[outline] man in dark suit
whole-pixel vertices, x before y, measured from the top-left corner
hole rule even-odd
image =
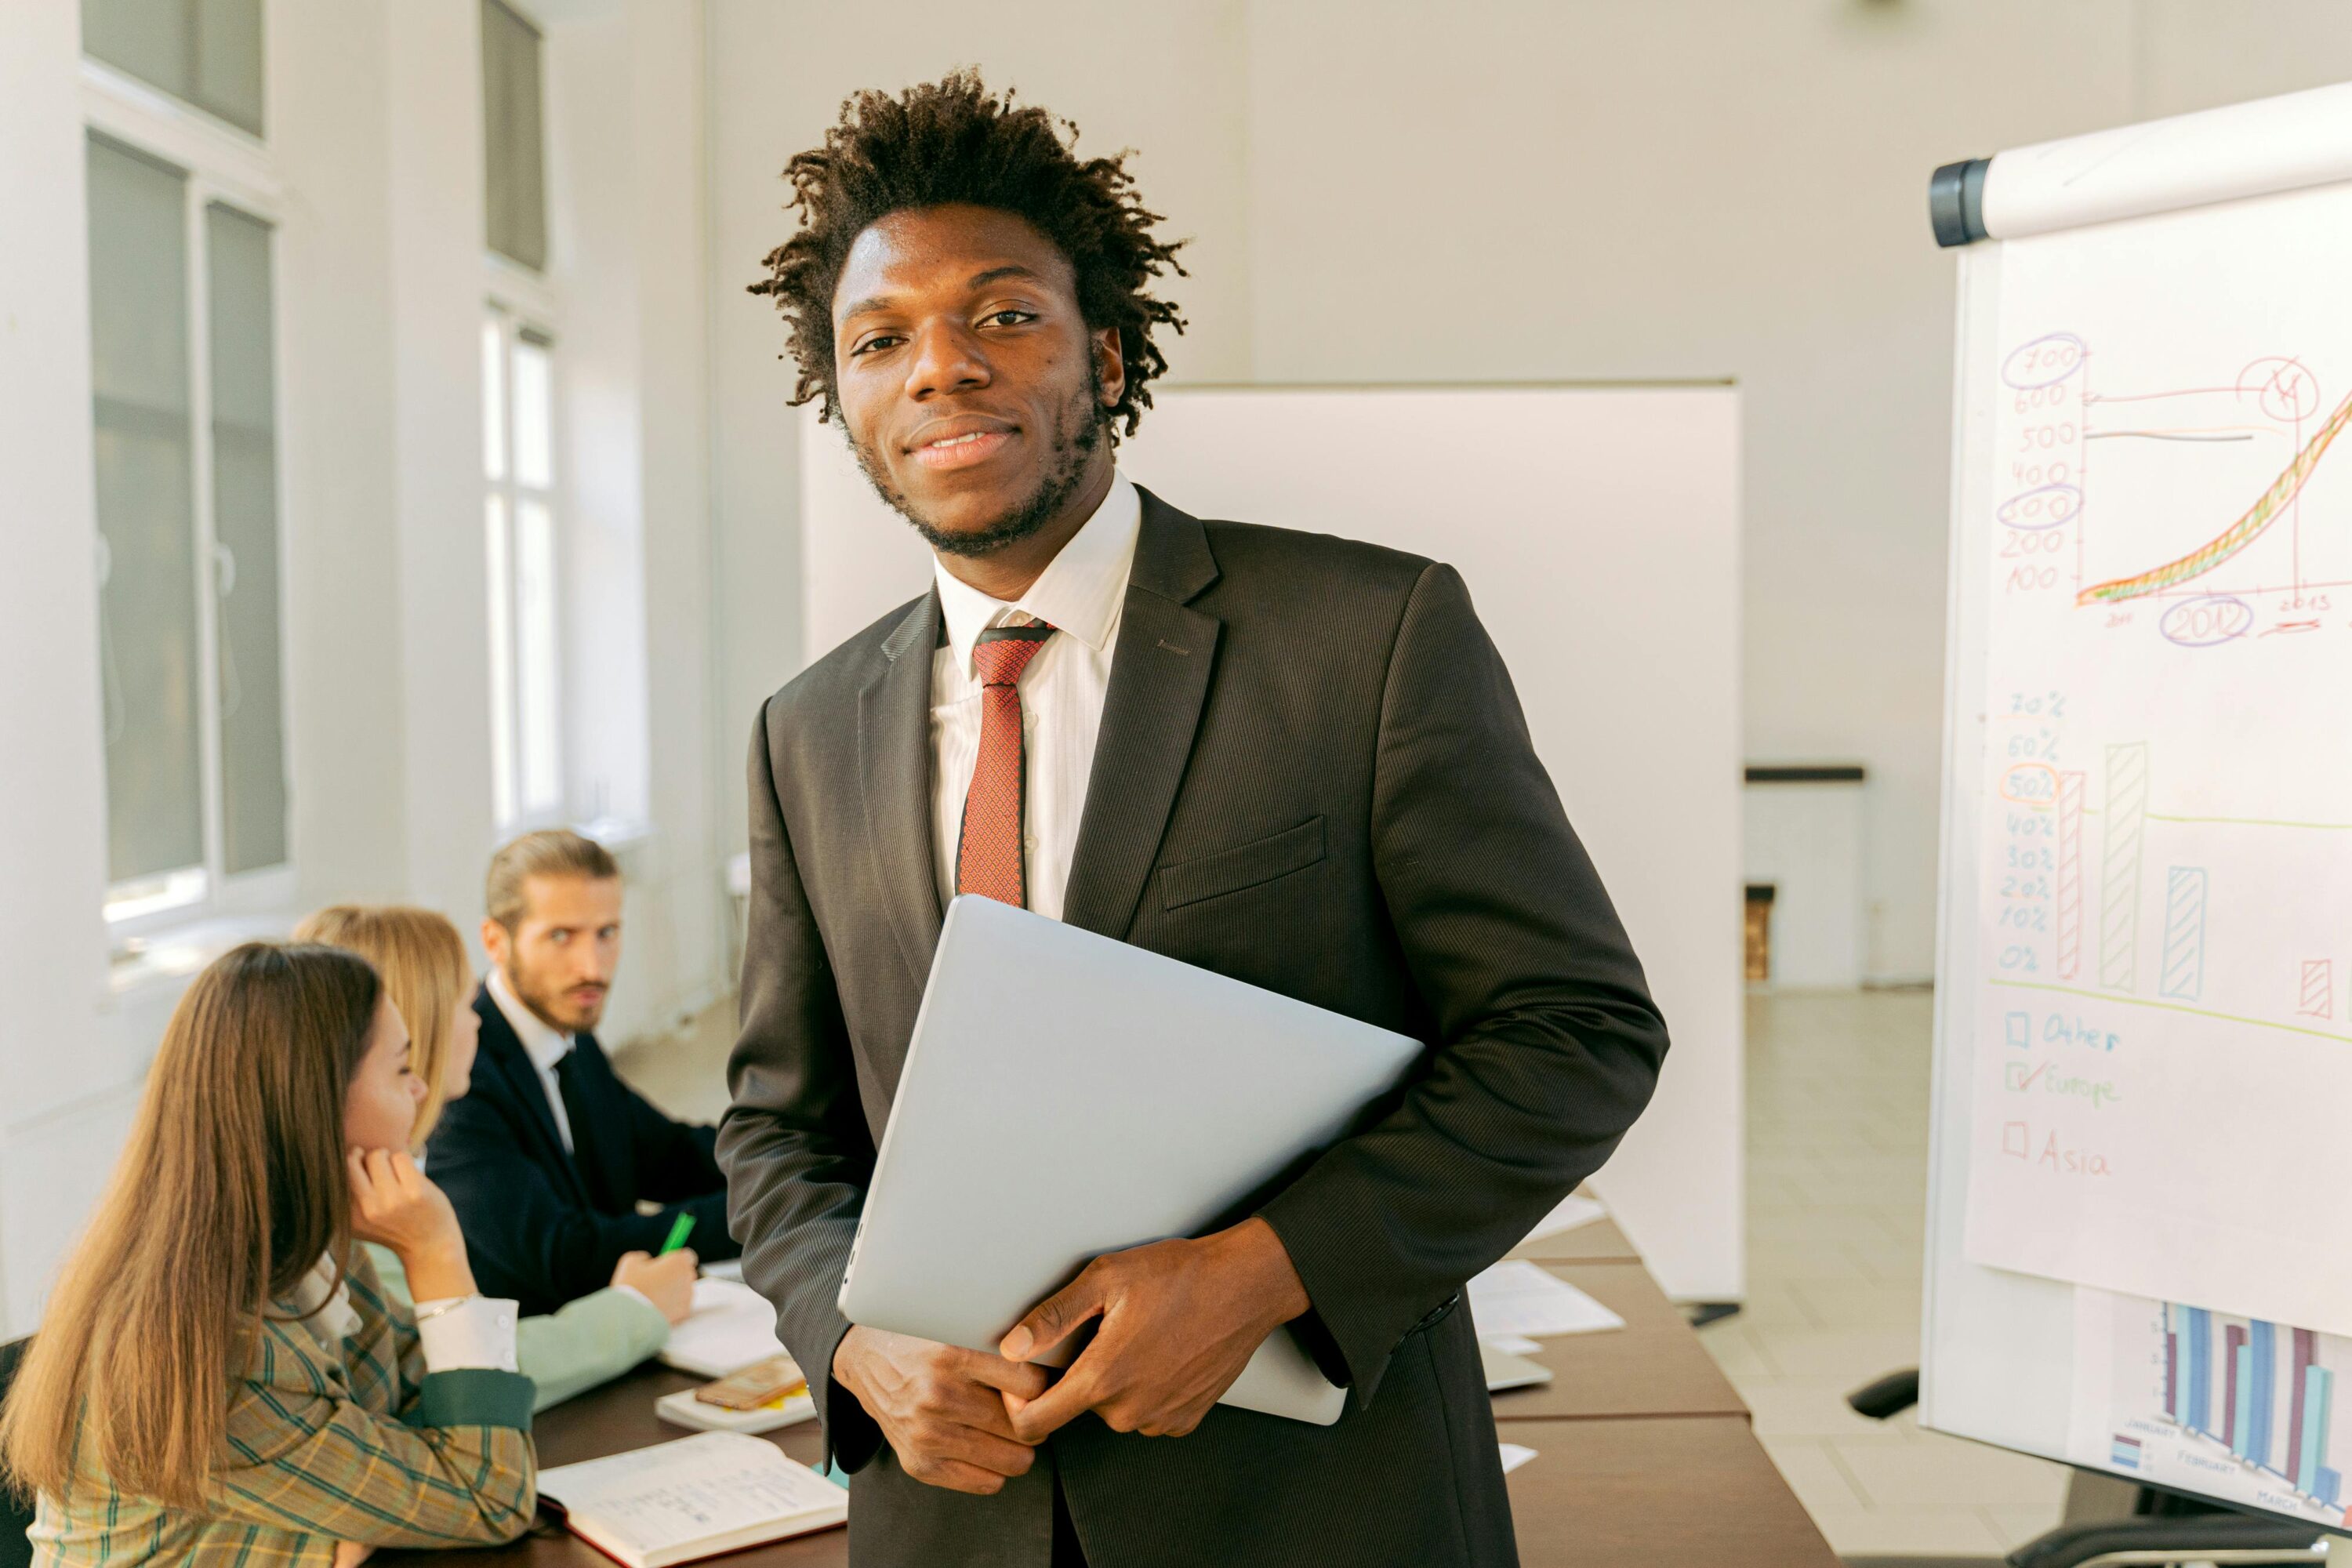
[[[692,1249],[706,1260],[737,1256],[727,1225],[725,1179],[713,1156],[714,1129],[674,1121],[618,1079],[593,1036],[619,954],[622,889],[616,864],[600,844],[561,829],[527,834],[501,848],[490,863],[482,939],[494,966],[473,1003],[482,1026],[470,1092],[447,1104],[428,1144],[428,1168],[455,1205],[482,1291],[516,1300],[524,1314],[544,1314],[607,1285],[625,1254],[659,1249],[679,1215],[693,1215]],[[697,1258],[682,1252],[665,1263],[691,1272]],[[666,1205],[641,1215],[641,1201]]]
[[[1173,310],[1143,291],[1171,260],[1115,161],[1076,162],[1043,110],[1013,109],[962,73],[896,97],[860,95],[823,146],[789,164],[805,226],[770,258],[769,291],[791,321],[803,396],[822,396],[877,489],[934,546],[934,587],[819,659],[764,705],[751,754],[751,909],[739,1040],[719,1142],[750,1280],[778,1304],[781,1332],[812,1378],[831,1450],[853,1475],[852,1562],[912,1565],[1508,1564],[1517,1553],[1465,1286],[1606,1157],[1650,1096],[1667,1041],[1636,959],[1532,749],[1509,679],[1451,568],[1360,543],[1188,516],[1117,474],[1114,420],[1136,421]],[[845,1324],[834,1305],[950,894],[990,895],[1423,1039],[1424,1058],[1369,1130],[1336,1144],[1252,1217],[1222,1232],[1107,1255],[983,1354]],[[1286,1323],[1350,1394],[1329,1428],[1214,1405],[1259,1342]],[[1034,1360],[1086,1327],[1094,1336],[1056,1383]],[[1005,1127],[1006,1139],[1052,1140],[1040,1125]]]

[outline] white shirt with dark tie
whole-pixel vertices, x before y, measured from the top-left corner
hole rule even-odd
[[[1029,663],[1019,682],[1026,746],[1025,888],[1033,911],[1060,919],[1096,748],[1140,521],[1140,499],[1133,484],[1117,474],[1101,505],[1019,599],[1008,605],[969,586],[935,562],[935,579],[945,622],[946,644],[934,651],[929,728],[935,875],[942,904],[956,892],[956,860],[963,808],[980,742],[984,705],[971,652],[981,631],[1042,621],[1057,629]]]
[[[487,984],[489,994],[521,1044],[536,1073],[549,1104],[559,1136],[567,1153],[573,1152],[573,1141],[556,1069],[573,1047],[574,1036],[553,1029],[516,996],[507,984],[501,968],[493,964]]]

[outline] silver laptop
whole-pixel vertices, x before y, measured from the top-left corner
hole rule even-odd
[[[838,1301],[845,1317],[862,1325],[990,1352],[1027,1310],[1101,1254],[1237,1222],[1400,1079],[1422,1051],[1418,1041],[991,900],[966,895],[950,906]],[[1324,1425],[1337,1421],[1345,1401],[1286,1328],[1261,1346],[1222,1403]]]

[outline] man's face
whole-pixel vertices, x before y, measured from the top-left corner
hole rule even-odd
[[[1089,333],[1078,307],[1072,268],[1057,248],[1023,218],[995,209],[955,205],[891,214],[866,229],[854,242],[834,296],[837,401],[862,467],[884,500],[909,519],[938,551],[979,555],[1024,536],[1053,518],[1079,489],[1104,437],[1101,412],[1121,395],[1123,374],[1117,328]]]
[[[484,940],[493,961],[499,963],[514,995],[551,1026],[564,1033],[593,1029],[600,1019],[620,951],[622,889],[619,879],[566,876],[533,876],[524,879],[526,911],[510,935],[494,921],[484,922]]]

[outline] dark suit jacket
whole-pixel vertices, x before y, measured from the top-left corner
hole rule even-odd
[[[660,1248],[679,1212],[696,1215],[688,1245],[706,1261],[734,1258],[740,1250],[728,1234],[725,1179],[713,1156],[714,1129],[673,1121],[616,1078],[594,1037],[583,1032],[575,1040],[574,1093],[583,1113],[571,1119],[576,1158],[565,1152],[543,1086],[515,1032],[485,985],[473,1001],[482,1026],[470,1092],[446,1105],[427,1145],[428,1174],[448,1194],[461,1224],[478,1282],[485,1296],[514,1298],[525,1315],[544,1314],[607,1285],[623,1253]],[[640,1199],[670,1205],[646,1215],[635,1210]]]
[[[1509,678],[1450,567],[1341,539],[1188,517],[1148,494],[1064,910],[1067,921],[1425,1040],[1419,1070],[1368,1130],[1334,1146],[1260,1211],[1282,1238],[1314,1304],[1301,1334],[1350,1391],[1346,1415],[1328,1429],[1219,1405],[1185,1438],[1117,1435],[1089,1415],[1055,1435],[1031,1472],[986,1500],[929,1488],[907,1478],[853,1396],[827,1381],[844,1321],[834,1305],[941,922],[930,842],[928,719],[940,610],[929,594],[846,641],[768,700],[751,751],[751,906],[731,1105],[719,1136],[749,1280],[778,1304],[781,1331],[818,1392],[834,1452],[854,1471],[851,1556],[856,1564],[1046,1564],[1054,1471],[1095,1568],[1158,1564],[1492,1565],[1517,1560],[1492,1418],[1462,1287],[1606,1158],[1650,1097],[1667,1041],[1635,956],[1532,748]],[[1611,670],[1559,670],[1548,679],[1609,679]]]

